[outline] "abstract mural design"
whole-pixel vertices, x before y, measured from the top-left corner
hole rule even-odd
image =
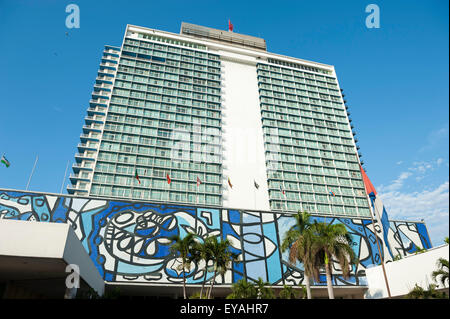
[[[0,190],[0,219],[10,219],[46,222],[69,223],[104,280],[112,282],[169,283],[181,283],[183,275],[178,268],[180,261],[170,253],[171,236],[178,235],[182,237],[189,233],[194,233],[203,239],[209,236],[216,236],[230,241],[232,251],[240,256],[240,262],[233,262],[231,270],[216,278],[217,284],[230,284],[245,277],[250,280],[256,280],[260,277],[273,285],[294,284],[303,283],[303,265],[299,263],[293,265],[288,262],[288,252],[281,253],[280,247],[284,234],[295,222],[294,218],[289,214],[222,209],[214,209],[195,206],[171,205],[157,203],[107,199],[94,199],[48,194]],[[313,221],[331,223],[340,223],[346,226],[352,236],[352,247],[360,262],[353,267],[350,279],[343,279],[337,262],[333,264],[333,285],[366,285],[365,268],[381,263],[376,240],[383,246],[384,234],[379,225],[373,225],[371,219],[312,216]],[[415,253],[418,248],[430,248],[431,244],[424,223],[390,221],[388,244],[395,254],[407,255]],[[206,265],[193,265],[185,280],[191,284],[202,284]],[[324,274],[315,285],[327,285]],[[207,272],[207,279],[212,279],[212,273]]]

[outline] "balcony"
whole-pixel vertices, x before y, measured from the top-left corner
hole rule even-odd
[[[110,84],[114,83],[111,81],[113,81],[113,77],[108,76],[98,75],[96,79],[96,82],[99,83],[99,82],[102,83],[106,83]]]
[[[91,171],[94,169],[91,167],[87,167],[89,166],[84,165],[81,163],[74,163],[72,166],[72,168],[75,174],[76,173],[77,173],[81,171],[82,170],[87,170]]]
[[[110,68],[109,66],[108,68],[105,66],[100,65],[100,67],[98,71],[99,73],[104,74],[110,75],[115,74],[115,70]]]
[[[67,189],[68,193],[72,195],[76,192],[81,192],[86,193],[87,196],[88,190],[86,189],[82,189],[76,186],[77,185],[70,184],[68,186],[67,184]]]
[[[103,123],[105,118],[102,116],[87,116],[86,115],[85,120],[87,124],[95,122],[96,123]]]
[[[99,141],[100,137],[101,136],[93,136],[89,134],[82,134],[81,133],[80,138],[83,141],[81,142],[88,140],[92,140]]]
[[[115,71],[117,66],[118,65],[113,63],[107,62],[102,62],[101,61],[100,66],[109,70],[111,70]]]
[[[89,182],[90,180],[90,178],[88,177],[82,176],[82,174],[70,174],[69,178],[72,184],[72,185],[76,185],[76,182],[79,180],[81,180]]]
[[[108,69],[99,69],[98,74],[99,72],[99,76],[101,76],[105,74],[114,75],[115,73],[115,71]]]
[[[79,143],[77,146],[78,149],[80,153],[82,153],[86,150],[97,150],[98,145],[89,145],[85,143]]]
[[[109,91],[103,91],[102,89],[98,91],[95,91],[95,90],[90,94],[92,95],[92,99],[94,99],[104,97],[104,99],[108,99],[110,94],[112,93]]]
[[[86,135],[87,134],[91,131],[100,132],[102,131],[102,125],[95,126],[93,125],[83,125],[83,131]]]
[[[111,84],[101,83],[102,84],[98,83],[95,83],[94,86],[94,88],[103,89],[103,90],[107,90],[111,91],[112,86]]]
[[[107,60],[118,61],[119,59],[119,57],[117,56],[106,54],[105,53],[102,57],[102,60]]]
[[[107,49],[103,51],[103,53],[117,55],[117,57],[120,52],[119,50],[118,50]]]
[[[96,107],[89,107],[87,111],[88,113],[88,115],[96,115],[94,114],[106,115],[106,107],[94,106]]]
[[[89,102],[91,106],[101,105],[106,106],[107,106],[108,100],[109,99],[99,99],[101,98],[94,99],[94,98],[89,101]]]
[[[90,160],[94,161],[95,159],[95,155],[93,154],[88,155],[85,153],[76,153],[75,156],[75,160],[79,163],[83,160]]]

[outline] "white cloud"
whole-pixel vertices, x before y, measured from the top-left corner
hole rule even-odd
[[[417,161],[412,163],[412,166],[407,169],[407,171],[401,172],[398,178],[390,183],[388,186],[382,185],[376,188],[381,192],[387,193],[400,190],[404,185],[406,180],[413,175],[416,175],[415,178],[416,181],[420,181],[424,178],[427,173],[434,171],[437,169],[445,162],[445,158],[438,158],[437,160],[427,161]],[[397,162],[398,165],[401,162]]]
[[[437,177],[442,181],[443,169],[448,177],[448,170],[444,169],[449,167],[448,159],[440,157],[432,160],[414,162],[406,169],[394,180],[388,186],[382,185],[377,187],[378,193],[384,204],[390,219],[398,219],[412,221],[419,221],[424,219],[433,244],[442,244],[443,238],[449,235],[449,180],[438,186],[426,187],[419,191],[407,191],[405,185],[415,188],[426,178]],[[449,130],[448,125],[442,128],[433,131],[428,135],[426,145],[419,149],[419,153],[427,151],[428,155],[433,150],[444,147],[443,145],[448,145]],[[403,164],[403,161],[398,161],[397,165]]]
[[[429,170],[432,170],[433,168],[433,163],[427,162],[414,162],[413,164],[414,166],[409,168],[409,170],[414,171],[416,171],[423,174]]]
[[[414,173],[408,172],[402,172],[397,179],[393,181],[390,185],[386,186],[382,185],[377,188],[379,191],[384,192],[391,192],[396,191],[402,188],[403,185],[405,180],[413,174]]]
[[[442,241],[445,236],[448,236],[449,216],[449,180],[434,189],[417,192],[408,193],[402,192],[396,189],[379,194],[385,206],[390,219],[399,219],[413,221],[417,221],[424,219],[431,238],[434,245]]]
[[[447,126],[436,130],[431,132],[428,136],[426,145],[421,148],[420,148],[419,152],[423,152],[438,148],[439,147],[444,143],[448,145],[448,141],[449,131],[448,124]]]
[[[425,176],[418,176],[414,179],[417,181],[421,181],[424,177]]]

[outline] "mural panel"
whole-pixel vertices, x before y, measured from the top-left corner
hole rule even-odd
[[[209,236],[216,236],[230,241],[234,253],[239,254],[241,262],[233,263],[232,269],[220,277],[216,277],[217,284],[230,284],[245,277],[250,280],[256,280],[260,277],[273,285],[294,284],[304,283],[303,266],[300,262],[292,266],[288,261],[288,253],[280,250],[281,242],[285,233],[295,222],[294,218],[287,214],[209,208],[194,206],[170,205],[147,202],[134,202],[119,200],[78,198],[69,196],[0,190],[0,219],[10,219],[46,222],[69,223],[105,281],[116,282],[164,283],[181,283],[183,274],[178,270],[179,260],[170,253],[171,236],[178,235],[182,237],[189,233],[194,233],[203,239]],[[377,248],[376,237],[382,246],[385,238],[379,225],[372,225],[372,221],[367,219],[312,216],[313,220],[334,224],[339,223],[345,225],[352,236],[352,247],[360,262],[353,267],[350,279],[344,279],[337,264],[333,264],[333,284],[338,285],[367,285],[364,269],[374,264],[379,264],[381,259]],[[408,255],[416,252],[418,248],[430,248],[431,244],[424,223],[419,223],[391,221],[388,238],[391,249],[397,254]],[[193,265],[185,280],[191,284],[202,284],[205,268],[205,264]],[[325,275],[314,285],[326,285]],[[387,260],[391,258],[384,248],[383,253]],[[212,279],[212,273],[207,273],[207,279]]]

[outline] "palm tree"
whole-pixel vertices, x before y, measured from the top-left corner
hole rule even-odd
[[[206,282],[207,275],[208,271],[208,264],[213,258],[212,252],[212,248],[214,244],[214,237],[208,237],[202,241],[204,242],[196,242],[193,247],[192,254],[193,255],[192,259],[197,265],[203,260],[205,264],[204,271],[204,276],[200,293],[198,298],[203,299],[203,292]]]
[[[284,236],[281,248],[282,252],[286,251],[286,249],[289,249],[289,262],[294,265],[297,260],[303,263],[304,267],[304,277],[306,284],[307,298],[311,299],[310,279],[312,275],[311,269],[314,267],[311,264],[312,259],[311,258],[310,250],[312,242],[312,238],[309,232],[311,225],[309,221],[310,217],[310,214],[306,212],[298,212],[294,217],[296,221],[295,225],[291,226],[290,228]]]
[[[195,234],[189,233],[183,238],[177,235],[170,237],[173,242],[169,250],[176,256],[181,259],[181,264],[176,268],[182,271],[183,275],[183,291],[184,299],[187,299],[186,292],[186,274],[185,276],[186,269],[189,273],[193,257],[190,253],[195,244]]]
[[[208,249],[211,255],[211,259],[213,263],[214,274],[211,280],[211,284],[210,289],[208,293],[208,299],[211,298],[211,295],[215,280],[216,276],[219,274],[224,274],[230,267],[233,261],[237,262],[238,255],[230,251],[230,243],[227,239],[219,242],[216,237],[209,237],[208,240]]]
[[[265,287],[269,285],[269,283],[268,282],[264,282],[262,278],[259,277],[257,282],[256,283],[256,287],[258,292],[257,294],[257,298],[260,299],[274,299],[275,297],[273,290],[269,287]]]
[[[293,287],[288,285],[284,285],[282,290],[280,291],[279,296],[280,299],[294,299],[298,298],[299,292],[294,290]]]
[[[443,258],[439,258],[436,264],[438,268],[438,270],[432,272],[432,276],[433,280],[439,284],[443,284],[441,285],[445,287],[445,282],[449,282],[449,260],[447,260]],[[437,278],[440,277],[439,279]]]
[[[232,284],[232,293],[227,296],[226,299],[256,299],[257,297],[258,292],[256,286],[251,283],[247,282],[246,278],[244,278]]]
[[[432,284],[428,284],[428,289],[425,289],[420,286],[416,284],[415,283],[415,287],[403,298],[410,299],[443,299],[447,298],[446,294],[444,293],[438,292],[436,289],[436,285]]]
[[[311,251],[311,254],[313,261],[311,262],[313,274],[316,281],[319,281],[319,266],[324,266],[326,275],[328,294],[330,299],[334,299],[334,293],[332,283],[332,263],[334,258],[339,264],[344,278],[348,279],[351,271],[351,266],[357,263],[354,252],[348,243],[352,242],[351,236],[343,224],[330,224],[313,222],[315,223],[310,227],[313,235]]]
[[[445,237],[444,240],[445,243],[448,244],[449,244],[449,237]]]

